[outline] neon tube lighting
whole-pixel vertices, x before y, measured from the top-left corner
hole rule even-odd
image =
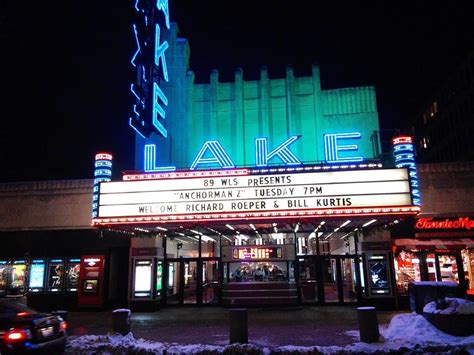
[[[183,178],[217,176],[239,176],[248,175],[249,171],[248,169],[235,169],[231,170],[222,171],[218,170],[202,170],[194,171],[176,172],[162,173],[134,174],[132,173],[128,174],[124,174],[123,179],[124,181],[141,180],[158,180],[162,179]]]

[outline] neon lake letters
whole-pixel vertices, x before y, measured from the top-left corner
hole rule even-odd
[[[255,138],[255,165],[258,167],[266,167],[271,159],[278,157],[284,165],[289,166],[302,165],[302,162],[298,159],[294,153],[290,151],[289,146],[302,136],[296,135],[289,138],[274,149],[269,152],[267,138]],[[349,133],[338,133],[324,134],[324,149],[325,159],[327,163],[338,163],[361,162],[364,157],[356,156],[341,156],[339,152],[358,150],[358,144],[339,144],[339,141],[345,139],[361,139],[361,132],[351,132]],[[217,164],[217,167],[223,169],[235,168],[235,164],[220,142],[216,140],[203,142],[204,143],[190,166],[190,170],[195,170],[201,165],[205,165],[208,169],[210,164]],[[158,172],[173,171],[177,169],[173,166],[159,167],[156,161],[156,144],[146,144],[144,147],[144,172]]]

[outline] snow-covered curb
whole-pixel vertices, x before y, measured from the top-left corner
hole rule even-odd
[[[199,353],[204,354],[313,354],[329,354],[336,353],[341,354],[362,353],[400,353],[400,349],[407,353],[413,351],[418,353],[451,351],[457,347],[465,349],[474,355],[474,336],[462,337],[452,336],[442,332],[433,326],[422,316],[415,313],[407,313],[394,316],[387,329],[381,330],[380,342],[370,344],[359,342],[342,347],[338,346],[322,347],[324,346],[305,347],[292,345],[276,347],[263,347],[252,344],[240,345],[241,344],[223,346],[200,344],[190,344],[186,345],[171,343],[152,342],[142,339],[135,339],[131,332],[125,336],[117,335],[109,335],[99,336],[89,335],[77,337],[70,337],[66,353],[79,354],[98,354],[102,353],[113,354],[195,354]],[[347,334],[354,336],[358,341],[358,331],[351,331]]]

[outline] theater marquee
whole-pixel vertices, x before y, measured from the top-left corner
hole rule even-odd
[[[252,173],[248,169],[213,172],[208,176],[183,172],[154,180],[108,182],[100,184],[99,213],[93,223],[100,224],[132,222],[229,220],[265,218],[271,216],[277,218],[296,216],[389,214],[400,213],[415,213],[420,209],[412,205],[409,182],[406,169],[385,169],[315,172],[297,172],[273,174]]]

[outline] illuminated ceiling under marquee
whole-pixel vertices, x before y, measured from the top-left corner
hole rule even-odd
[[[133,180],[101,183],[100,187],[99,208],[98,217],[93,220],[94,225],[114,225],[194,222],[192,223],[252,220],[290,220],[320,217],[366,216],[377,215],[414,215],[419,213],[420,208],[412,203],[407,169],[365,169],[338,171],[311,171],[309,167],[298,169],[293,169],[269,174],[256,170],[238,169],[202,172],[175,172],[162,175],[162,178],[153,180]]]

